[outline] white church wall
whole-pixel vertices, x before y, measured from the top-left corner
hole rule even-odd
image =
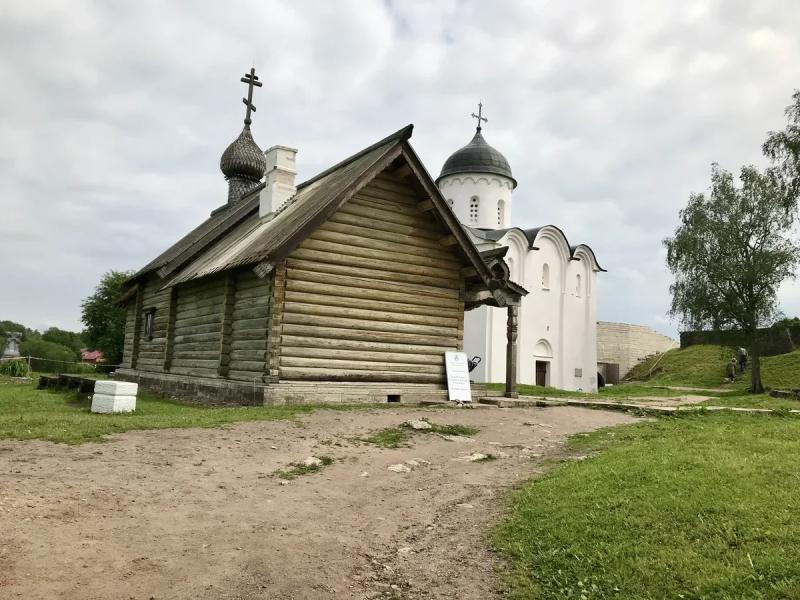
[[[459,220],[463,223],[473,227],[496,229],[509,227],[511,215],[511,197],[513,185],[510,179],[495,175],[470,174],[445,176],[438,184],[439,189],[450,204]]]

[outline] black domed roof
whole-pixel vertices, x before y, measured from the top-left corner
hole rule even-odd
[[[446,160],[436,183],[446,176],[462,173],[486,173],[504,176],[512,180],[514,188],[518,184],[513,177],[511,169],[507,160],[501,153],[486,142],[481,133],[481,129],[479,126],[471,142],[454,153]]]
[[[254,140],[250,131],[249,125],[245,125],[240,135],[227,148],[222,155],[220,162],[220,167],[227,180],[233,177],[241,177],[258,181],[263,178],[266,168],[266,157]]]

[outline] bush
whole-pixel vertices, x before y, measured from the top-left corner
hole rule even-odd
[[[30,374],[30,369],[25,359],[14,359],[12,360],[6,360],[0,361],[0,375],[3,375],[13,377],[28,377]]]
[[[32,369],[36,371],[47,372],[60,372],[64,373],[71,372],[75,372],[79,367],[76,354],[72,349],[62,345],[38,339],[32,339],[22,343],[20,346],[21,355],[33,357],[31,364]]]

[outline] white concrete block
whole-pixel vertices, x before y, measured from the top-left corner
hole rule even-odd
[[[109,395],[95,393],[92,398],[91,412],[100,413],[108,413],[131,412],[135,410],[136,406],[136,397],[131,395],[126,396],[118,395],[113,396]]]
[[[113,396],[136,396],[138,392],[138,384],[133,382],[105,380],[99,380],[95,382],[94,393]]]

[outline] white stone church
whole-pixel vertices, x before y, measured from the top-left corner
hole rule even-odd
[[[590,247],[583,244],[572,246],[561,229],[553,225],[527,229],[512,226],[512,195],[517,183],[506,158],[483,139],[479,116],[479,125],[473,139],[447,159],[436,183],[480,251],[485,251],[505,246],[509,248],[505,258],[510,270],[510,279],[528,290],[519,310],[518,339],[518,383],[544,385],[569,390],[593,391],[597,389],[596,275],[602,269]],[[482,306],[465,314],[464,349],[469,357],[480,356],[482,361],[470,376],[477,382],[501,382],[506,379],[506,310]]]

